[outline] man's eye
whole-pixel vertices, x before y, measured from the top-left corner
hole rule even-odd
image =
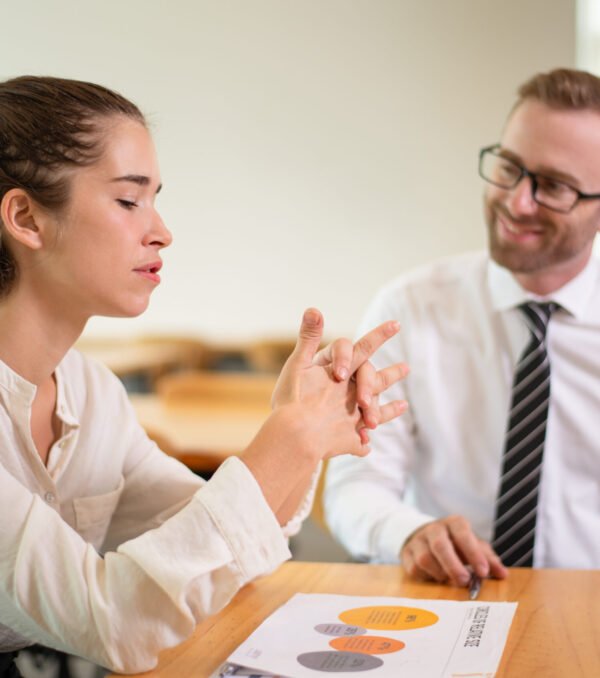
[[[538,189],[549,195],[560,196],[573,190],[570,187],[563,183],[547,177],[538,177]]]
[[[512,179],[516,178],[520,173],[520,168],[511,162],[506,160],[500,159],[497,165],[498,174],[505,178]]]
[[[123,199],[117,199],[118,204],[119,204],[125,209],[130,210],[137,206],[136,202]]]

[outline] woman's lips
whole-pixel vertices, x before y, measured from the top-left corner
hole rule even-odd
[[[157,284],[160,283],[160,277],[158,273],[162,267],[162,261],[156,261],[139,267],[133,270],[134,272]]]

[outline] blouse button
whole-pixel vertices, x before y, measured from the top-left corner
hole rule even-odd
[[[56,498],[54,493],[50,492],[46,492],[44,496],[45,501],[50,504],[54,503]]]

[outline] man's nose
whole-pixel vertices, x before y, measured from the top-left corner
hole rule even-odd
[[[505,203],[510,212],[513,216],[524,215],[529,215],[533,213],[538,209],[538,205],[534,199],[534,179],[530,176],[524,175],[514,188],[508,190],[508,194]]]

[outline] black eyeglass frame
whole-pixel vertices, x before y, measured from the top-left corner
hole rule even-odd
[[[479,163],[478,172],[481,178],[489,183],[505,190],[511,190],[517,186],[524,177],[529,177],[531,180],[532,197],[535,202],[550,210],[565,214],[570,213],[580,201],[587,200],[600,199],[600,193],[591,194],[582,192],[564,181],[554,179],[541,174],[532,172],[510,158],[504,158],[520,170],[520,174],[512,185],[508,187],[497,183],[484,176],[482,171],[483,159],[486,153],[490,153],[497,157],[504,157],[494,152],[501,148],[501,144],[494,144],[490,146],[482,148],[479,153]],[[536,195],[538,187],[538,177],[542,177],[559,183],[570,189],[576,196],[574,203],[567,209],[560,209],[548,205],[544,202],[537,199]]]

